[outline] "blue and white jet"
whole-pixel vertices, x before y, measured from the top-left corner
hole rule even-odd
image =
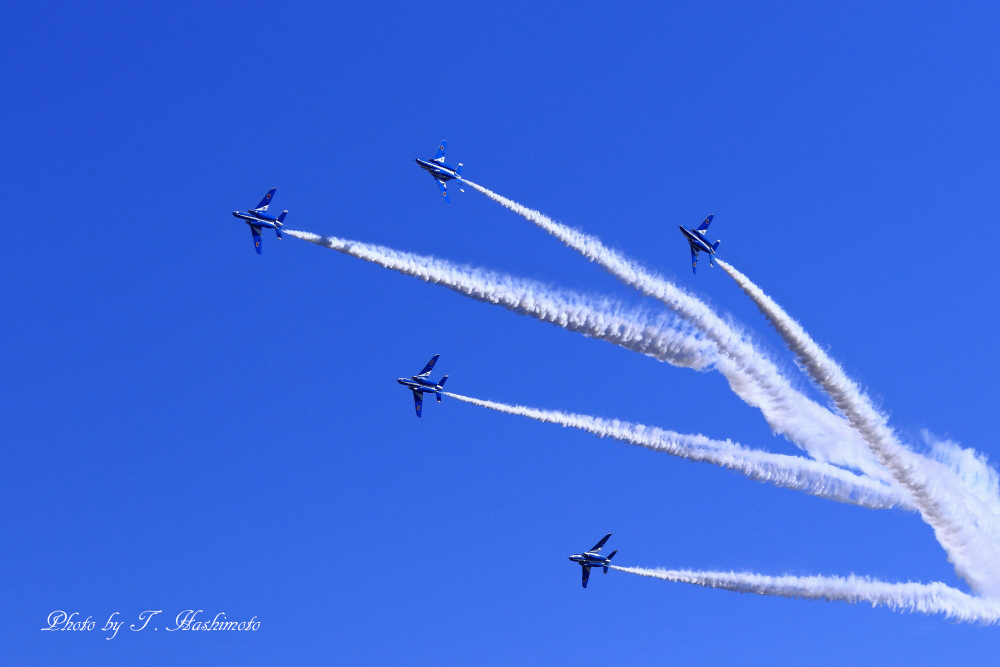
[[[611,532],[603,538],[590,550],[582,554],[573,555],[569,557],[570,560],[579,563],[582,567],[582,586],[586,589],[589,579],[591,567],[603,567],[604,574],[607,574],[611,560],[617,552],[617,550],[612,551],[606,558],[599,553],[611,535]]]
[[[433,383],[428,379],[431,372],[440,356],[438,354],[433,356],[420,372],[420,373],[410,378],[398,378],[397,382],[411,389],[413,393],[416,415],[419,419],[422,415],[423,394],[428,393],[436,394],[437,402],[441,403],[443,387],[449,375],[444,375],[439,382]]]
[[[692,269],[695,274],[699,251],[708,253],[710,266],[714,266],[713,257],[721,241],[717,240],[714,244],[710,245],[704,238],[708,228],[713,220],[714,215],[709,215],[701,225],[695,229],[688,229],[680,225],[679,227],[682,233],[690,245],[692,262]]]
[[[446,201],[450,204],[446,183],[450,180],[457,180],[460,191],[464,192],[462,185],[461,172],[463,164],[459,163],[457,167],[452,167],[444,163],[445,158],[446,140],[442,140],[439,146],[435,157],[430,160],[415,159],[418,165],[429,172],[435,180]]]
[[[261,253],[261,238],[262,228],[269,228],[274,229],[278,240],[283,239],[280,229],[288,211],[284,211],[275,218],[265,215],[277,188],[271,188],[260,202],[257,207],[244,212],[240,211],[232,211],[233,216],[246,222],[250,226],[257,255]]]

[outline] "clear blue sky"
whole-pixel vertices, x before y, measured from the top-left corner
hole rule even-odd
[[[0,662],[7,664],[539,664],[980,664],[1000,648],[1000,630],[855,605],[760,598],[609,573],[580,588],[578,567],[565,559],[610,531],[622,565],[741,569],[773,574],[867,574],[890,580],[942,581],[963,588],[929,529],[912,513],[864,510],[749,481],[736,474],[447,400],[415,419],[409,394],[394,382],[439,352],[450,389],[473,396],[619,418],[794,453],[716,374],[678,369],[293,239],[265,236],[262,257],[230,210],[252,206],[270,186],[289,226],[447,258],[657,309],[540,230],[474,192],[454,193],[449,207],[412,158],[430,156],[443,137],[470,179],[591,233],[676,280],[742,322],[794,373],[780,342],[728,277],[707,267],[692,277],[678,224],[694,225],[712,212],[721,255],[775,296],[880,402],[909,441],[926,429],[997,458],[997,299],[1000,9],[988,4],[648,4],[508,2],[490,9],[471,3],[397,4],[376,9],[340,4],[22,4],[5,10],[0,176],[8,212],[0,255],[0,588]],[[166,620],[189,607],[262,622],[256,633],[165,633]],[[131,623],[145,609],[163,609],[159,630],[104,639],[99,626],[116,610]],[[98,619],[92,633],[41,633],[47,614],[59,608]]]

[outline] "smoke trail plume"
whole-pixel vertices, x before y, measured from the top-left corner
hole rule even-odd
[[[919,455],[902,445],[887,423],[887,418],[876,409],[869,398],[811,338],[800,325],[748,278],[726,262],[718,261],[719,265],[753,301],[796,356],[802,367],[847,418],[852,427],[860,433],[877,459],[910,494],[922,517],[932,527],[958,573],[978,592],[1000,597],[1000,512],[999,499],[984,503],[984,498],[963,488],[961,479],[941,463]]]
[[[703,461],[739,472],[752,479],[806,492],[816,496],[875,509],[894,507],[910,508],[908,499],[897,490],[869,477],[857,475],[832,465],[805,458],[750,449],[733,442],[713,440],[701,435],[682,434],[649,426],[570,413],[511,405],[444,392],[448,396],[464,402],[509,414],[528,417],[543,422],[580,429],[601,437],[607,437],[694,461]]]
[[[780,576],[768,576],[754,573],[656,569],[611,566],[613,569],[643,576],[744,593],[792,598],[840,601],[851,603],[868,602],[874,607],[883,606],[899,611],[939,614],[962,621],[992,624],[1000,620],[1000,605],[989,600],[972,596],[939,582],[928,583],[889,583],[866,577]]]
[[[700,331],[719,348],[717,368],[727,379],[733,391],[748,404],[761,410],[773,431],[783,434],[818,460],[854,468],[879,479],[892,479],[879,466],[862,439],[840,418],[795,390],[775,365],[756,348],[746,335],[718,316],[708,305],[663,277],[654,273],[606,246],[597,238],[556,222],[538,211],[530,209],[470,181],[462,179],[466,184],[535,224],[642,293],[660,301]]]
[[[715,347],[679,322],[671,323],[663,319],[650,322],[639,313],[626,311],[609,301],[596,301],[568,292],[554,290],[538,283],[469,267],[461,267],[439,259],[401,252],[385,247],[286,229],[284,233],[431,283],[439,284],[480,301],[500,305],[515,313],[525,315],[629,349],[678,366],[702,369],[715,362]]]

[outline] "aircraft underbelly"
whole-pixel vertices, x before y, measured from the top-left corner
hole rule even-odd
[[[705,252],[710,254],[714,253],[713,249],[705,244],[697,241],[691,241],[690,244],[693,249],[697,252]]]

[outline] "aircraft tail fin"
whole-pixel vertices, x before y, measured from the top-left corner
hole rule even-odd
[[[721,240],[717,240],[712,246],[713,251],[717,250],[717,249],[721,243]]]
[[[442,388],[449,376],[445,375],[438,383],[437,385],[439,389]],[[441,404],[442,398],[442,394],[439,390],[436,393],[437,402]]]
[[[617,550],[613,550],[611,554],[608,555],[607,559],[610,561],[614,556],[617,552]]]
[[[280,228],[286,216],[288,211],[284,210],[276,219],[274,229],[277,237],[280,241],[283,238],[282,233]]]
[[[463,164],[459,163],[456,169],[456,173],[458,184],[459,190],[464,193],[463,183],[461,175]]]

